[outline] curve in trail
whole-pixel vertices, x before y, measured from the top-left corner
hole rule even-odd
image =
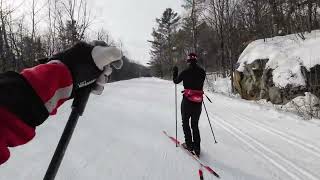
[[[311,180],[319,180],[319,178],[314,176],[314,175],[304,169],[300,167],[299,167],[289,160],[267,147],[257,140],[243,132],[243,131],[235,127],[218,116],[215,116],[217,121],[220,122],[219,126],[220,126],[239,140],[247,145],[256,152],[269,161],[274,165],[280,169],[285,173],[289,175],[292,179],[301,180],[299,179],[303,180],[307,179],[304,177],[306,177]],[[261,149],[277,158],[277,159],[271,157],[266,154],[259,151],[257,147],[260,147]],[[242,136],[246,138],[247,140],[238,137],[237,134]],[[302,174],[305,175],[301,178],[296,174]],[[249,140],[256,145],[256,147],[251,144],[248,140]],[[280,163],[279,162],[280,159],[284,164]],[[209,113],[211,117],[212,117],[212,113]],[[287,168],[284,166],[287,166],[291,168]],[[232,129],[233,131],[229,130]]]
[[[246,116],[245,114],[234,112],[232,112],[233,116],[240,119],[245,121],[252,126],[260,129],[270,134],[275,135],[282,139],[288,143],[295,146],[300,148],[305,151],[311,154],[320,158],[320,148],[302,140],[296,137],[292,137],[287,133],[282,132],[272,127],[260,122],[251,120],[250,117]],[[229,112],[231,113],[230,109]]]

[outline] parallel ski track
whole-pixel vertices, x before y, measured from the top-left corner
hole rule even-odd
[[[265,159],[281,170],[293,179],[296,180],[306,180],[306,177],[311,180],[319,180],[319,177],[317,177],[306,170],[305,169],[298,166],[291,161],[284,157],[280,154],[276,152],[264,145],[264,144],[253,137],[244,132],[240,129],[232,125],[231,123],[227,122],[217,115],[213,117],[211,113],[209,113],[211,118],[220,123],[215,123],[228,132],[240,141],[245,144],[251,149]],[[236,115],[233,116],[236,117]]]
[[[288,143],[297,147],[311,154],[320,158],[320,148],[307,142],[306,141],[294,136],[293,134],[286,133],[276,129],[262,122],[252,120],[249,116],[246,115],[241,113],[234,112],[228,111],[231,113],[237,118],[245,121],[252,126],[256,128],[258,128],[268,133],[276,136],[280,138]]]

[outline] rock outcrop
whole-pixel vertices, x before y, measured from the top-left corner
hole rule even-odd
[[[272,102],[274,104],[285,104],[295,98],[299,96],[303,96],[305,92],[311,89],[311,92],[315,91],[314,95],[320,96],[320,89],[312,85],[320,83],[320,66],[317,68],[311,69],[311,71],[307,71],[307,69],[302,66],[301,69],[302,73],[305,77],[306,82],[307,86],[293,86],[289,84],[285,88],[276,87],[273,81],[273,70],[265,67],[268,59],[258,59],[250,64],[245,64],[243,72],[235,71],[234,76],[234,86],[237,91],[243,99],[252,100],[256,100],[265,99]]]

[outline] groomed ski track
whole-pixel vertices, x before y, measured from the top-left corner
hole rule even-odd
[[[166,130],[170,135],[175,135],[174,89],[172,82],[151,78],[143,78],[108,84],[102,97],[91,96],[85,114],[80,119],[56,179],[63,180],[75,179],[80,180],[94,179],[101,180],[199,180],[198,173],[199,165],[179,149],[178,149],[163,135],[162,130]],[[222,95],[207,93],[214,103],[205,100],[218,143],[215,145],[204,109],[199,123],[202,140],[202,159],[219,173],[222,179],[231,180],[320,180],[320,124],[317,120],[305,121],[291,114],[278,112],[273,109],[243,100],[229,98]],[[70,103],[66,104],[60,109],[59,113],[37,129],[37,136],[31,143],[11,150],[12,158],[4,165],[0,166],[0,180],[23,180],[28,179],[41,180],[49,163],[70,112]],[[178,135],[179,140],[183,142],[183,137],[179,110]],[[204,172],[204,180],[217,178]],[[182,86],[178,86],[178,91],[182,90]],[[181,101],[181,93],[177,101]]]

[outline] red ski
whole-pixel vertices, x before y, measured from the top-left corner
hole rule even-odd
[[[201,162],[201,159],[194,154],[182,147],[180,142],[175,138],[169,135],[168,134],[166,131],[163,131],[163,132],[172,142],[176,144],[185,152],[190,156],[197,162],[201,165],[200,166],[207,170],[209,173],[217,177],[218,178],[220,178],[220,176],[210,167],[204,164],[202,160]],[[199,175],[200,174],[202,175],[202,171],[201,174],[199,171]]]

